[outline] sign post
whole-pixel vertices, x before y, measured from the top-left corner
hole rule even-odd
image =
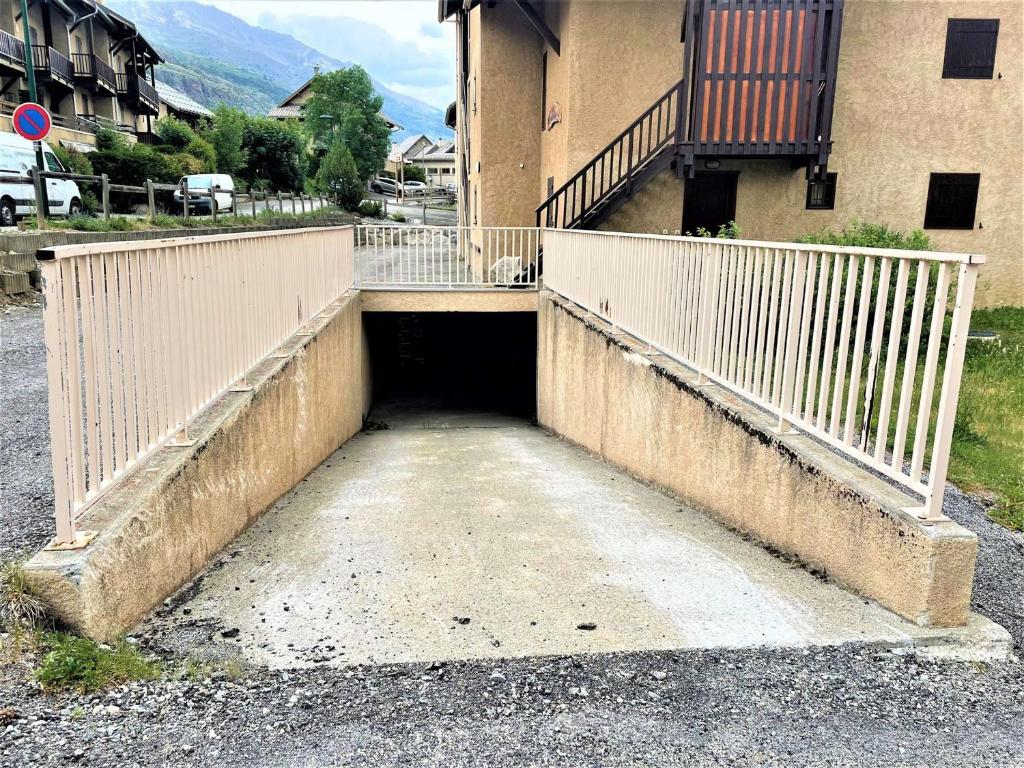
[[[24,106],[31,106],[38,107],[46,117],[45,130],[39,137],[28,139],[34,142],[37,172],[44,171],[42,146],[40,142],[48,134],[51,122],[49,113],[37,103],[37,90],[34,69],[33,50],[28,8],[28,0],[20,0],[23,34],[26,77],[29,89],[29,104]],[[40,179],[41,199],[37,200],[37,209],[41,206],[43,218],[49,211],[45,179]],[[18,128],[17,110],[13,120],[16,132],[23,136]]]

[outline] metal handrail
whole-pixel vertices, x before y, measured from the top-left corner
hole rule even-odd
[[[696,371],[699,383],[714,382],[776,416],[780,434],[796,428],[925,498],[913,512],[924,520],[940,520],[966,340],[978,271],[984,256],[803,244],[546,230],[544,285]],[[945,325],[953,296],[950,326]]]

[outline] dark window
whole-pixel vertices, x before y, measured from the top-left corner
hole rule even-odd
[[[991,79],[993,75],[999,23],[999,19],[949,19],[948,23],[943,74],[943,78],[964,79]]]
[[[975,217],[980,178],[980,174],[960,173],[932,173],[930,177],[924,227],[934,229],[973,229]]]
[[[825,179],[812,179],[808,181],[806,204],[806,208],[810,210],[834,210],[837,178],[837,173],[827,173]]]
[[[542,131],[546,130],[547,124],[547,119],[546,115],[547,109],[547,53],[545,50],[542,60],[542,78],[541,101],[541,109]]]

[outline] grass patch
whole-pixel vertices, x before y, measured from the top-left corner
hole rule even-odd
[[[76,690],[82,693],[98,690],[132,680],[153,679],[159,677],[161,671],[159,663],[146,659],[136,647],[123,641],[111,647],[98,644],[93,640],[59,632],[51,632],[44,635],[44,643],[49,650],[35,674],[35,678],[47,690]]]
[[[951,482],[966,490],[977,493],[994,502],[990,517],[1012,529],[1024,531],[1024,308],[1000,308],[973,311],[972,329],[997,331],[1000,339],[989,342],[970,341],[967,346],[956,429],[951,454],[948,476]]]
[[[43,620],[46,613],[44,604],[40,599],[31,593],[22,563],[15,561],[0,563],[0,624],[15,629],[31,628]]]

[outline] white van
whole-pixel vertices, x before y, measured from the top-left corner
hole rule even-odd
[[[201,210],[211,212],[212,205],[208,190],[213,189],[213,197],[218,211],[231,210],[233,201],[232,192],[234,188],[232,176],[225,174],[194,174],[183,177],[179,182],[179,189],[175,191],[173,196],[177,210],[181,210],[182,200],[181,186],[184,182],[190,191],[189,196],[189,206],[190,212]]]
[[[0,226],[13,226],[18,217],[35,214],[34,192],[29,172],[35,166],[35,153],[33,143],[13,133],[1,132],[0,137],[0,177],[20,176],[24,181],[0,181]],[[82,212],[81,192],[73,180],[46,179],[49,215],[75,215]],[[67,172],[46,142],[42,142],[44,161],[49,171]]]

